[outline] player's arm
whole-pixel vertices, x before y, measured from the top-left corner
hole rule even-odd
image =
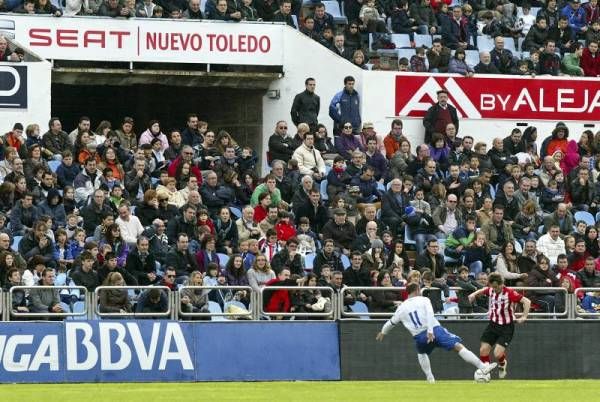
[[[526,321],[531,305],[531,301],[526,297],[522,297],[520,301],[520,302],[523,307],[523,312],[521,316],[517,319],[516,320],[517,323],[522,323]]]
[[[396,312],[394,314],[390,319],[386,321],[379,333],[377,334],[376,339],[378,341],[382,341],[387,334],[392,330],[394,326],[398,324],[401,320],[400,321],[401,308],[398,308]]]
[[[428,343],[432,343],[435,338],[433,331],[435,319],[433,308],[430,300],[426,299],[425,307],[426,309],[426,317],[427,335]]]
[[[470,294],[468,297],[470,303],[473,303],[477,297],[478,297],[482,294],[487,290],[487,287],[484,287]]]

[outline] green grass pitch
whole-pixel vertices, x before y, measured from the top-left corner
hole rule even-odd
[[[146,402],[165,401],[297,401],[307,402],[320,401],[357,401],[368,402],[391,401],[438,401],[442,402],[455,401],[517,401],[538,402],[561,401],[600,401],[600,381],[584,380],[560,380],[536,381],[493,380],[487,384],[477,384],[472,381],[441,381],[431,385],[423,381],[380,381],[302,382],[245,382],[195,383],[140,383],[118,384],[14,384],[0,385],[0,394],[2,402],[17,401],[69,402],[76,401],[109,401],[113,402],[128,401],[142,401]]]

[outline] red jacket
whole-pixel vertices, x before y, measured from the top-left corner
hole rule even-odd
[[[596,77],[600,75],[600,52],[596,53],[595,57],[593,57],[589,49],[585,48],[582,55],[580,62],[580,66],[583,70],[585,76],[590,77]]]
[[[275,290],[267,293],[272,293],[264,308],[266,312],[274,313],[283,312],[290,312],[291,306],[291,301],[290,296],[288,290]],[[264,286],[285,286],[279,278],[275,278],[268,281]],[[263,292],[267,292],[265,289]]]
[[[172,163],[168,166],[167,170],[168,174],[171,178],[176,176],[176,172],[179,165],[182,161],[182,156],[180,155],[175,159],[174,159]],[[198,183],[199,187],[202,183],[202,174],[200,169],[194,164],[193,164],[191,168],[191,173],[192,173],[196,176]]]
[[[295,236],[296,234],[296,230],[292,224],[288,223],[287,224],[281,221],[275,225],[275,229],[277,233],[277,237],[279,241],[280,240],[286,241]]]

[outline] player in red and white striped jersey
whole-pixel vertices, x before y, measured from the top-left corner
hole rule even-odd
[[[499,378],[505,378],[507,371],[506,349],[509,345],[512,339],[514,332],[514,322],[523,323],[527,318],[531,304],[530,300],[512,289],[505,286],[503,278],[499,273],[491,273],[488,279],[488,287],[483,288],[469,295],[469,302],[474,302],[476,298],[482,294],[488,296],[489,303],[488,314],[490,320],[486,328],[481,337],[480,358],[482,362],[490,362],[490,353],[494,345],[494,356],[498,362],[499,374]],[[520,303],[523,307],[523,315],[519,318],[515,318],[513,303]]]

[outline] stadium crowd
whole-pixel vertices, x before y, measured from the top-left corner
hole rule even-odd
[[[600,37],[600,11],[597,0],[581,4],[580,0],[532,2],[498,0],[453,2],[449,0],[408,0],[365,1],[352,0],[327,2],[291,0],[228,0],[142,0],[69,0],[61,1],[39,0],[0,0],[0,12],[10,12],[22,14],[101,16],[115,18],[163,18],[195,20],[284,22],[362,68],[419,72],[448,72],[470,76],[474,74],[559,75],[596,77],[600,75],[600,56],[598,52]],[[396,46],[415,49],[414,54],[391,61],[386,57],[380,59],[374,49],[396,49]],[[390,37],[391,33],[406,35],[406,41],[399,44]],[[479,50],[478,60],[468,57],[468,52]],[[9,59],[7,53],[0,50],[0,60]],[[427,35],[424,40],[415,41],[415,35]],[[326,4],[334,14],[326,12]]]
[[[388,287],[389,291],[345,291],[344,304],[349,308],[360,300],[372,311],[391,312],[406,295],[396,289],[416,280],[430,290],[437,312],[443,311],[444,301],[457,303],[461,312],[479,312],[486,304],[471,305],[465,295],[485,284],[488,272],[499,272],[510,285],[565,288],[570,292],[579,287],[600,286],[600,249],[595,214],[600,211],[600,134],[587,130],[577,136],[561,121],[551,133],[538,133],[534,126],[513,129],[505,138],[495,138],[491,148],[467,133],[459,135],[460,121],[444,90],[423,119],[425,142],[414,147],[404,134],[402,119],[393,120],[388,133],[376,133],[373,124],[362,119],[352,76],[344,78],[344,88],[330,100],[329,113],[335,124],[332,137],[318,119],[321,105],[314,78],[305,79],[306,90],[296,95],[289,114],[296,130],[285,120],[277,121],[265,151],[270,170],[260,179],[257,153],[224,130],[217,130],[191,113],[182,127],[165,130],[156,119],[142,126],[127,116],[116,125],[102,120],[92,130],[92,122],[84,115],[70,132],[64,130],[59,118],[51,118],[46,128],[18,122],[0,139],[0,278],[5,292],[17,285],[77,285],[92,292],[99,286],[162,285],[176,292],[180,285],[249,286],[258,293],[264,285],[321,285],[340,293],[345,286]],[[126,290],[111,290],[100,293],[100,312],[165,312],[166,295],[156,288],[144,291],[133,304]],[[308,289],[296,292],[275,292],[264,303],[267,312],[322,311],[332,298]],[[12,311],[57,312],[69,310],[56,288],[14,292]],[[232,299],[249,308],[250,296],[246,291],[184,291],[181,309],[187,312],[206,312],[209,300],[222,305]],[[538,312],[564,311],[564,299],[560,293],[528,292]],[[449,288],[462,287],[455,299]]]

